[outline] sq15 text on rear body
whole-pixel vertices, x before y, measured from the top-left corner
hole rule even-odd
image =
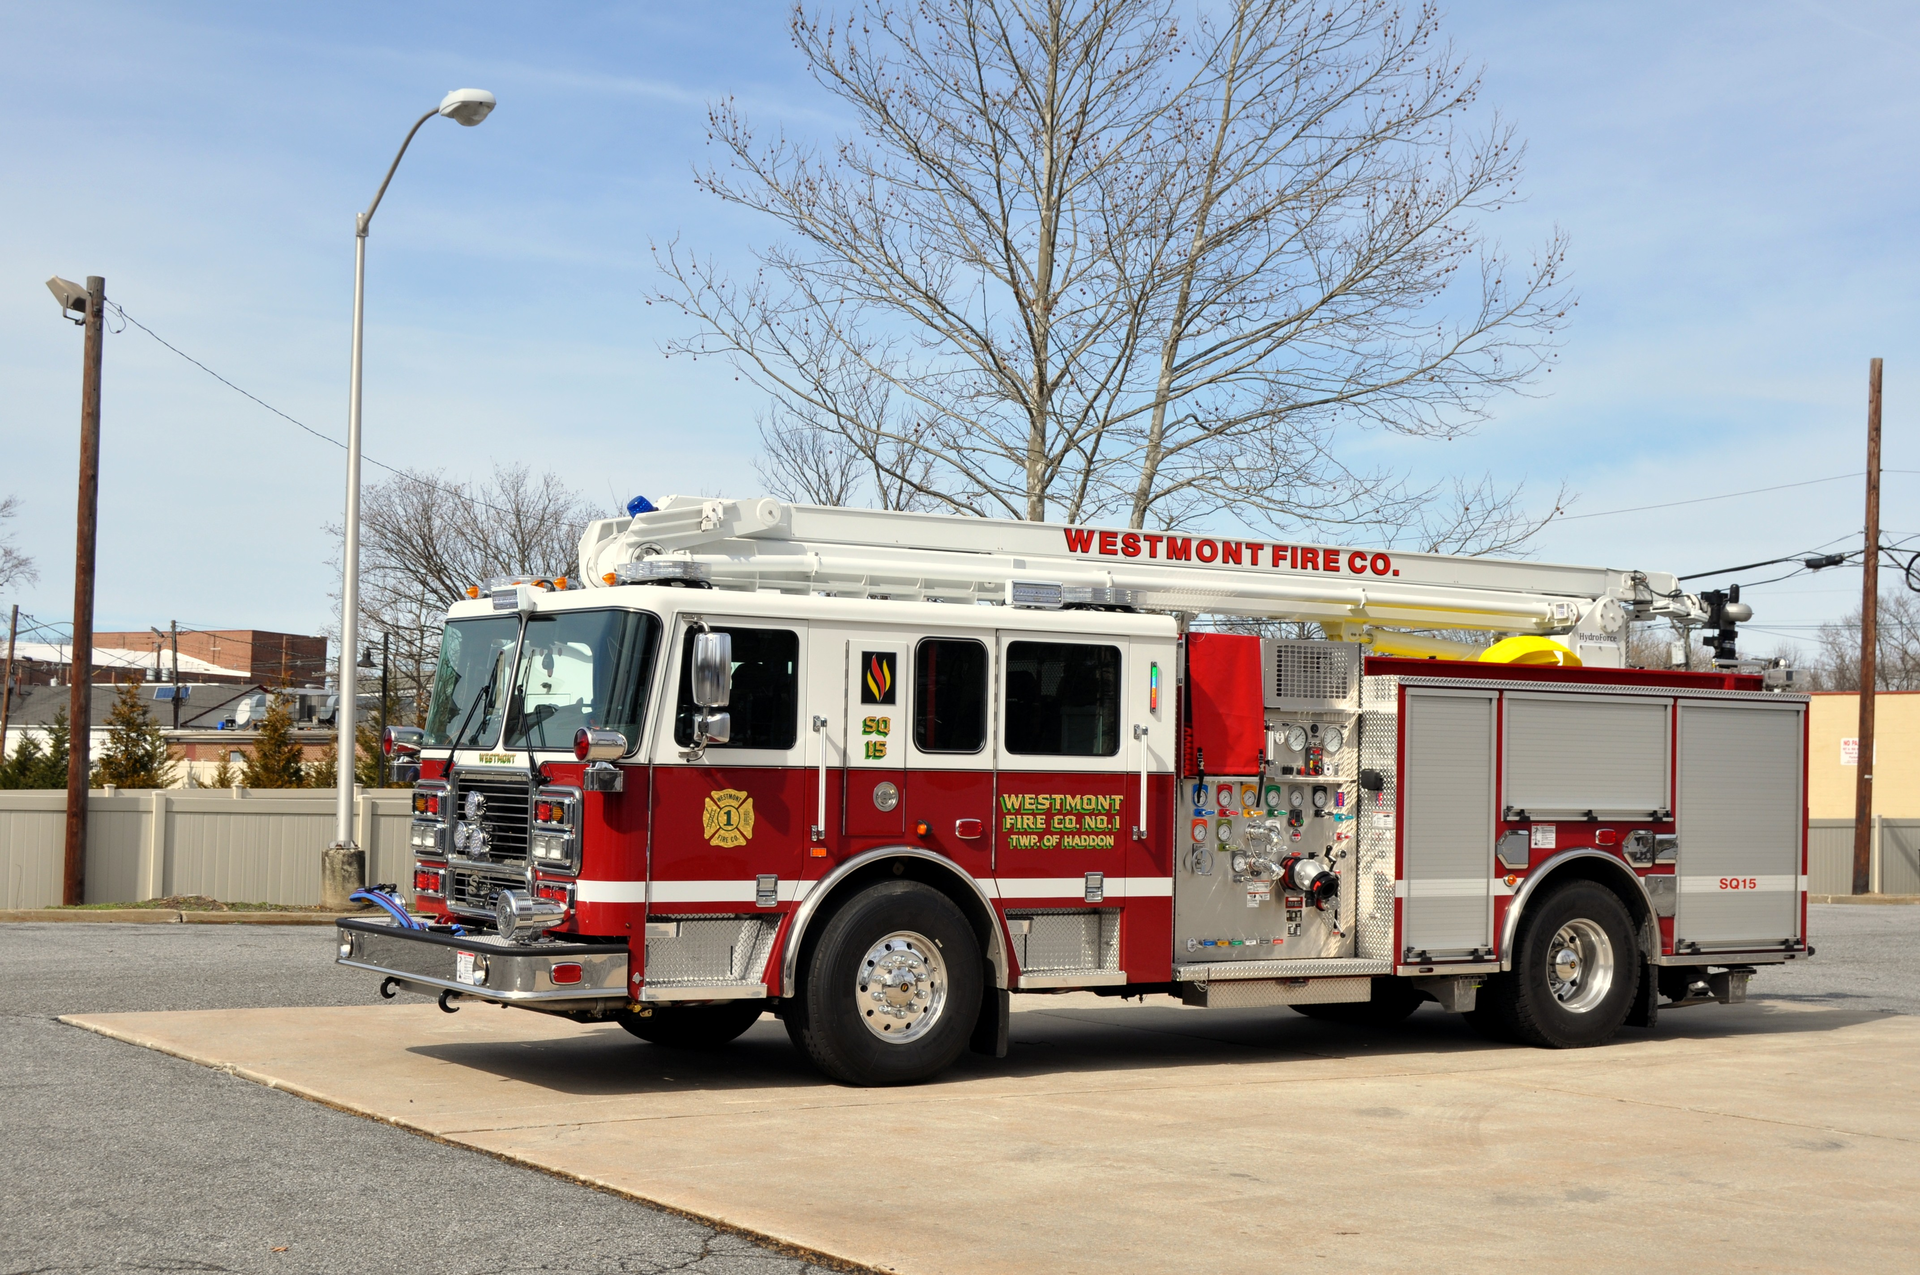
[[[770,1010],[824,1073],[859,1085],[921,1081],[967,1050],[1005,1055],[1012,993],[1170,994],[1195,1007],[1287,1007],[1316,1016],[1394,1022],[1430,998],[1493,1035],[1555,1048],[1594,1044],[1677,1005],[1741,1000],[1755,967],[1806,958],[1806,698],[1787,691],[1792,672],[1736,657],[1737,597],[1685,595],[1670,574],[679,496],[587,528],[575,580],[495,580],[449,613],[427,724],[387,740],[415,787],[412,877],[384,920],[342,919],[339,961],[452,1008],[483,1000],[623,1027],[661,1046],[724,1044]],[[1624,668],[1628,626],[1657,618],[1717,629],[1710,673]],[[1303,641],[1203,630],[1203,615],[1311,622],[1327,639]],[[1482,631],[1486,648],[1417,631]]]

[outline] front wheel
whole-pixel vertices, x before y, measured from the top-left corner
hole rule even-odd
[[[1489,1034],[1548,1048],[1575,1048],[1602,1044],[1619,1030],[1635,1002],[1642,966],[1631,919],[1620,899],[1608,889],[1590,881],[1570,881],[1536,903],[1521,920],[1511,972],[1489,980],[1480,995],[1476,1026]]]
[[[861,892],[830,919],[806,963],[797,1003],[785,1015],[789,1034],[822,1072],[845,1083],[871,1086],[910,1083],[930,1078],[950,1065],[966,1047],[980,1008],[984,982],[981,955],[971,926],[950,899],[922,883],[894,880]]]
[[[685,1006],[668,1005],[656,1007],[645,1016],[629,1011],[618,1015],[619,1024],[631,1034],[658,1046],[682,1049],[714,1049],[730,1043],[755,1023],[766,1009],[766,1002],[758,999]]]

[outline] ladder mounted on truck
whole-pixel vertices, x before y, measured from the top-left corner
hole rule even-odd
[[[1628,624],[1659,617],[1694,626],[1707,621],[1708,609],[1671,574],[1201,534],[1084,528],[1073,525],[791,504],[769,497],[741,500],[674,496],[648,512],[589,523],[580,545],[580,579],[589,587],[660,581],[679,572],[728,589],[1019,607],[1125,607],[1318,623],[1330,637],[1400,654],[1462,656],[1478,650],[1469,644],[1395,630],[1456,629],[1566,637],[1567,647],[1586,665],[1623,666]]]

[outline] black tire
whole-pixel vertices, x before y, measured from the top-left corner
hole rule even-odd
[[[679,1049],[717,1049],[735,1040],[758,1020],[767,1007],[765,1000],[753,999],[701,1005],[656,1007],[646,1016],[624,1011],[618,1017],[619,1024],[633,1035],[657,1046]]]
[[[824,1074],[843,1083],[865,1086],[897,1085],[927,1080],[945,1069],[966,1049],[979,1014],[984,983],[981,953],[971,925],[951,900],[926,885],[910,881],[890,881],[865,889],[829,919],[803,965],[797,998],[788,1003],[784,1017],[790,1037]],[[876,960],[889,966],[890,985],[872,976]],[[881,952],[885,939],[898,946]]]
[[[1297,1012],[1316,1019],[1360,1026],[1385,1027],[1400,1023],[1414,1012],[1426,998],[1405,981],[1391,976],[1380,976],[1372,979],[1371,1000],[1363,1002],[1295,1005],[1290,1007]]]
[[[1579,1048],[1601,1044],[1613,1037],[1624,1023],[1635,1002],[1644,963],[1627,909],[1615,893],[1594,882],[1574,879],[1554,889],[1528,909],[1519,926],[1511,972],[1489,980],[1479,993],[1479,1006],[1469,1020],[1489,1034],[1546,1048]]]

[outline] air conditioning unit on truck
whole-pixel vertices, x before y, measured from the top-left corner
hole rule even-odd
[[[1625,669],[1628,624],[1656,617],[1723,625],[1717,648],[1731,661],[1736,607],[1684,594],[1670,575],[1249,540],[676,497],[657,509],[588,527],[576,581],[505,580],[450,611],[427,726],[396,741],[417,756],[412,904],[388,922],[340,921],[340,961],[452,1008],[484,1000],[621,1026],[659,1045],[724,1043],[770,1009],[827,1075],[862,1085],[924,1080],[971,1048],[1005,1054],[1010,994],[1079,990],[1389,1022],[1430,998],[1494,1034],[1550,1047],[1592,1045],[1672,1004],[1741,1000],[1754,967],[1805,958],[1805,702],[1734,662],[1707,674]],[[1333,640],[1299,641],[1184,629],[1179,617],[1208,614],[1315,622]],[[1486,650],[1407,632],[1416,629],[1513,634]]]

